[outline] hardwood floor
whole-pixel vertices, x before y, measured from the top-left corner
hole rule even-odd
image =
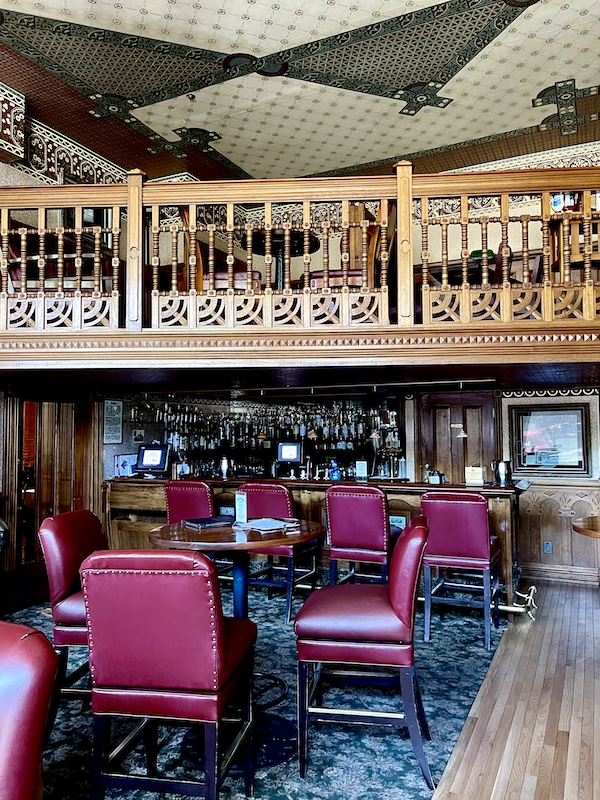
[[[508,626],[467,719],[446,769],[433,796],[433,800],[597,800],[600,796],[600,594],[597,586],[536,581],[538,607],[535,621],[521,615]]]

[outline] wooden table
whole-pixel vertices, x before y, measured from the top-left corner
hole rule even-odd
[[[286,530],[282,529],[266,532],[252,529],[244,530],[229,525],[199,529],[182,523],[163,526],[149,533],[149,538],[152,543],[160,548],[231,552],[233,560],[233,612],[235,617],[246,617],[248,608],[248,586],[250,555],[251,551],[259,551],[267,546],[293,545],[321,538],[325,535],[325,527],[319,523],[299,519],[299,527]]]
[[[592,516],[573,520],[572,526],[575,531],[581,534],[595,538],[600,538],[600,516]]]

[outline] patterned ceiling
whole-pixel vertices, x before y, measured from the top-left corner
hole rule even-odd
[[[399,158],[410,158],[418,171],[438,171],[600,140],[600,0],[450,0],[442,4],[421,0],[208,0],[189,0],[1,0],[0,48],[11,57],[0,60],[0,81],[25,95],[28,112],[125,168],[141,167],[152,177],[186,171],[200,178],[240,176],[267,178],[385,171]]]

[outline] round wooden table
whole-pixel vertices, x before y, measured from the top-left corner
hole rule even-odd
[[[592,516],[573,520],[572,526],[575,531],[581,534],[595,538],[600,538],[600,516]]]
[[[214,527],[198,528],[187,525],[183,522],[163,526],[149,533],[151,543],[161,548],[198,550],[203,551],[226,551],[232,553],[233,565],[233,612],[235,617],[246,617],[248,608],[248,585],[250,558],[250,552],[263,549],[267,546],[293,545],[324,537],[325,527],[319,523],[299,519],[299,527],[266,531],[261,531],[250,528],[243,529],[229,525]]]

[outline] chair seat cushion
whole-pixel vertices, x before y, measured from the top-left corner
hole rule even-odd
[[[410,642],[411,638],[410,630],[396,615],[390,602],[388,586],[384,585],[350,584],[326,587],[313,592],[308,598],[295,618],[295,628],[296,636],[301,639],[336,640],[345,640],[363,642]]]
[[[490,536],[490,554],[489,558],[479,558],[466,556],[446,555],[440,555],[430,552],[429,553],[426,547],[423,561],[424,566],[430,566],[451,567],[469,569],[489,569],[499,561],[500,555],[500,541],[498,536]]]
[[[366,563],[385,564],[388,559],[387,553],[350,547],[330,547],[329,553],[330,558],[361,562]]]
[[[396,667],[414,665],[413,643],[409,640],[410,631],[395,614],[389,600],[388,586],[371,584],[326,586],[310,595],[296,616],[294,623],[298,660],[319,662],[368,664]]]
[[[86,626],[86,610],[82,591],[81,590],[66,597],[54,605],[53,610],[53,619],[55,624],[65,625]]]

